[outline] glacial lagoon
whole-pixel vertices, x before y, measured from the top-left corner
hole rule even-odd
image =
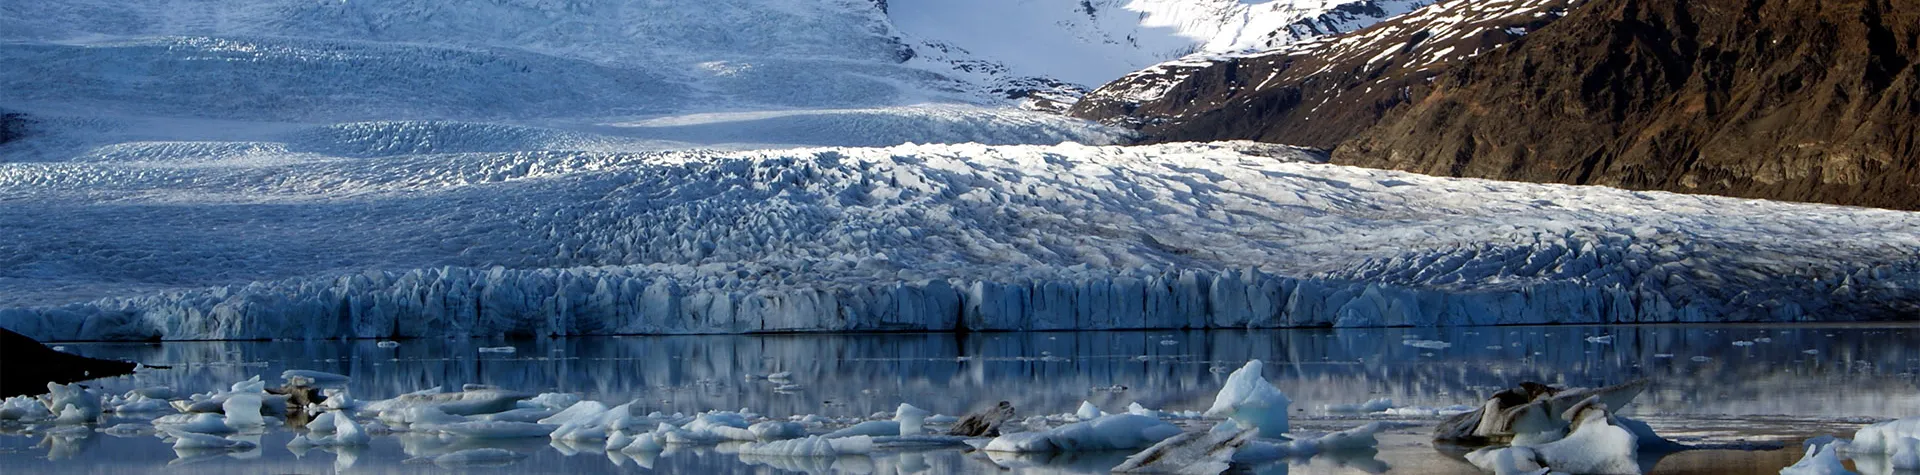
[[[1195,331],[730,335],[499,340],[401,340],[396,348],[372,340],[125,343],[61,343],[67,352],[171,367],[87,384],[113,395],[138,387],[169,386],[183,393],[215,390],[257,375],[276,384],[282,370],[301,369],[346,374],[355,399],[382,399],[437,386],[456,390],[471,383],[530,392],[566,392],[613,405],[633,401],[637,413],[744,409],[776,418],[812,414],[844,420],[870,417],[906,402],[939,414],[958,415],[1007,400],[1020,417],[1073,413],[1084,400],[1107,412],[1124,412],[1132,403],[1166,412],[1204,411],[1230,372],[1252,358],[1266,361],[1265,377],[1293,399],[1293,431],[1302,434],[1325,433],[1379,420],[1394,424],[1374,451],[1282,460],[1244,468],[1260,473],[1479,473],[1473,466],[1431,446],[1427,437],[1442,416],[1422,410],[1477,404],[1489,394],[1526,380],[1579,388],[1649,378],[1653,386],[1618,414],[1648,421],[1663,437],[1704,448],[1649,461],[1655,473],[1773,473],[1800,458],[1799,441],[1826,433],[1846,438],[1866,423],[1920,414],[1920,326],[1650,325]],[[957,473],[1030,472],[1105,473],[1131,452],[1016,457],[952,448],[882,448],[869,455],[821,459],[742,456],[722,446],[680,448],[642,457],[537,438],[476,442],[405,433],[375,436],[370,446],[354,449],[288,449],[298,430],[280,426],[246,436],[260,448],[238,452],[181,453],[155,436],[58,431],[15,424],[0,431],[0,470],[9,473],[508,473],[754,472],[759,473]],[[436,466],[430,457],[476,447],[504,448],[526,456],[498,466]],[[1391,414],[1331,410],[1385,398],[1401,409]],[[101,427],[153,418],[110,416]],[[791,372],[790,383],[769,382],[767,374]],[[1205,426],[1210,421],[1178,419],[1180,426]]]

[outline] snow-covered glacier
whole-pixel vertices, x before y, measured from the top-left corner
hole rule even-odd
[[[1323,164],[1302,150],[1250,142],[1144,146],[918,145],[742,151],[532,151],[398,154],[373,158],[289,151],[269,142],[225,158],[84,160],[0,165],[0,219],[11,239],[0,242],[0,325],[43,339],[217,339],[901,330],[1005,330],[1439,325],[1536,323],[1854,320],[1893,318],[1920,309],[1920,215],[1893,211],[1577,187],[1442,178]]]

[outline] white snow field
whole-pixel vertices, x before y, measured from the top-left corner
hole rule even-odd
[[[976,329],[995,330],[1829,320],[1881,318],[1915,308],[1920,215],[1892,211],[1577,187],[1453,179],[1320,164],[1296,149],[1250,142],[1127,147],[940,145],[740,151],[595,152],[548,151],[411,154],[359,158],[304,152],[205,153],[205,158],[20,163],[0,165],[0,219],[11,238],[0,243],[0,324],[41,339],[212,339]],[[232,144],[168,144],[228,150]]]

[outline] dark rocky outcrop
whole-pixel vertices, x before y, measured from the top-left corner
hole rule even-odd
[[[1246,139],[1330,149],[1379,120],[1384,112],[1420,94],[1434,76],[1464,59],[1501,47],[1556,19],[1574,2],[1569,0],[1528,0],[1488,6],[1474,0],[1451,0],[1397,17],[1347,35],[1318,39],[1261,55],[1170,62],[1128,75],[1089,94],[1069,111],[1071,115],[1140,130],[1150,142]]]
[[[1916,43],[1920,43],[1920,7],[1886,0],[1588,0],[1583,3],[1523,2],[1538,12],[1494,21],[1472,11],[1476,2],[1455,0],[1352,34],[1258,57],[1161,65],[1105,86],[1074,107],[1074,115],[1137,128],[1151,141],[1249,139],[1334,149],[1334,163],[1453,176],[1577,184],[1920,210],[1919,78],[1916,74]],[[1398,40],[1411,52],[1433,51],[1436,39],[1455,43],[1453,51],[1435,63],[1382,48]],[[1385,57],[1367,59],[1332,46],[1344,42]],[[1479,24],[1470,28],[1446,27],[1433,18],[1466,18]],[[1476,53],[1452,58],[1470,46]]]
[[[1444,74],[1427,93],[1335,150],[1335,162],[1446,175],[1609,186],[1920,210],[1920,159],[1915,128],[1920,109],[1920,77],[1916,77],[1916,35],[1920,35],[1920,9],[1911,3],[1876,0],[1597,0],[1511,49],[1489,53]]]
[[[68,383],[133,373],[135,363],[85,357],[57,351],[24,335],[0,327],[0,398],[46,393],[48,383]]]

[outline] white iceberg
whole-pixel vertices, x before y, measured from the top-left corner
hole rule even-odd
[[[1780,470],[1780,475],[1859,475],[1846,468],[1838,453],[1849,445],[1846,441],[1838,440],[1829,435],[1814,438],[1804,442],[1805,452],[1802,458],[1793,465]]]
[[[1279,438],[1289,431],[1288,412],[1291,400],[1262,376],[1263,362],[1256,359],[1248,362],[1229,376],[1225,384],[1217,394],[1212,405],[1204,414],[1208,417],[1224,417],[1232,419],[1242,427],[1257,429],[1260,438]]]
[[[1559,440],[1537,445],[1482,448],[1466,455],[1467,459],[1482,469],[1499,473],[1527,473],[1544,469],[1560,472],[1599,475],[1637,475],[1642,472],[1638,462],[1638,443],[1635,435],[1627,429],[1614,425],[1605,410],[1580,410],[1579,419],[1573,421],[1573,431]]]

